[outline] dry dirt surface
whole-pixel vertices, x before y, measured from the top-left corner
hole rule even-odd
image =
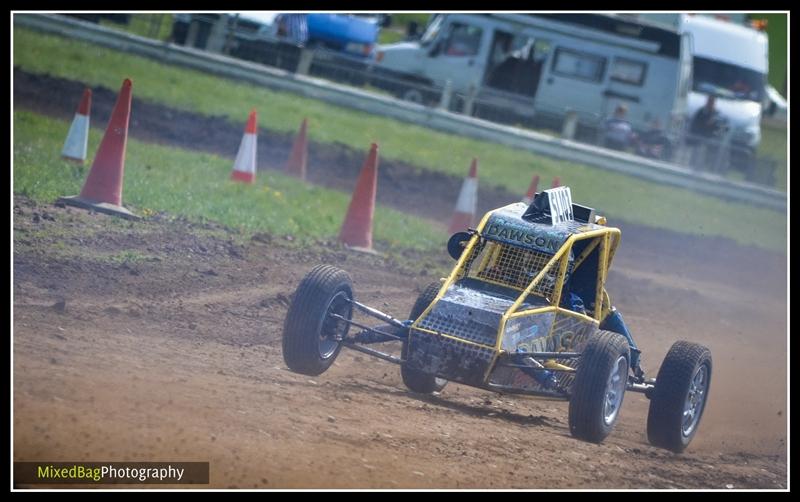
[[[568,434],[567,403],[492,393],[450,383],[439,396],[419,396],[404,389],[397,366],[344,350],[328,373],[312,378],[288,371],[281,356],[282,323],[297,283],[316,263],[330,263],[351,272],[359,299],[402,318],[422,289],[450,266],[443,249],[436,270],[422,269],[416,256],[393,258],[360,254],[323,243],[302,248],[280,237],[261,234],[248,239],[225,228],[159,215],[137,223],[74,209],[40,204],[15,196],[13,267],[13,455],[15,461],[210,461],[210,488],[787,488],[787,344],[785,259],[724,243],[717,258],[703,253],[718,241],[684,238],[685,254],[661,256],[647,239],[623,241],[608,287],[644,352],[643,365],[653,376],[671,343],[681,338],[710,346],[715,366],[708,406],[695,441],[681,456],[649,446],[645,432],[647,399],[639,394],[627,394],[616,429],[601,446],[575,440]]]

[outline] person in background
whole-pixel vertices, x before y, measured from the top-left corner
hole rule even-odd
[[[275,19],[274,23],[276,27],[276,35],[281,38],[284,38],[299,46],[305,46],[308,41],[308,35],[307,14],[278,14]]]
[[[672,155],[672,146],[670,141],[664,132],[659,119],[655,118],[650,124],[650,128],[639,136],[637,143],[637,154],[651,158],[663,160],[669,160]]]
[[[706,138],[711,138],[715,136],[719,133],[720,123],[720,115],[715,106],[715,97],[709,94],[705,106],[699,109],[693,117],[690,126],[690,132],[692,135]]]
[[[620,103],[616,108],[613,117],[607,119],[604,125],[604,132],[603,143],[605,147],[617,150],[626,151],[631,144],[636,140],[636,136],[630,123],[627,119],[627,107]]]
[[[715,107],[715,96],[709,95],[705,105],[696,112],[691,121],[689,131],[689,136],[687,140],[687,144],[692,147],[691,165],[697,168],[705,167],[710,170],[719,145],[719,139],[723,132],[724,122],[721,115]]]

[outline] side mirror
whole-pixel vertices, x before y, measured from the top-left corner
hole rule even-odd
[[[468,232],[457,232],[450,237],[447,244],[447,248],[448,252],[453,259],[458,260],[463,252],[472,235]]]

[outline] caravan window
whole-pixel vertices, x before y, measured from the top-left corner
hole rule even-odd
[[[460,23],[452,23],[450,27],[450,33],[444,47],[444,54],[451,56],[474,56],[478,54],[483,30],[480,28]]]
[[[614,58],[613,66],[611,72],[610,78],[615,81],[638,86],[642,86],[645,78],[647,67],[646,63],[623,58]]]
[[[586,80],[600,82],[603,76],[606,62],[606,58],[590,54],[560,48],[556,50],[552,69],[553,73],[565,76]]]

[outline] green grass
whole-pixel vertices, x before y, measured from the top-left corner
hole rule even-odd
[[[397,29],[390,28],[388,29],[385,28],[380,31],[378,39],[378,43],[383,45],[390,44],[403,41],[405,38],[405,32]]]
[[[788,134],[787,127],[762,122],[761,127],[762,139],[759,145],[758,154],[759,157],[769,157],[777,161],[776,180],[776,188],[786,191],[787,185],[787,176],[788,158],[787,154]]]
[[[574,199],[597,208],[609,217],[610,223],[619,218],[634,223],[694,234],[729,237],[741,243],[784,251],[786,246],[786,217],[774,211],[744,206],[688,191],[607,172],[583,165],[555,160],[500,145],[433,131],[426,128],[330,105],[314,100],[213,76],[196,71],[167,66],[154,61],[54,36],[45,35],[14,27],[14,63],[31,72],[47,73],[117,90],[125,77],[133,78],[135,96],[182,109],[209,115],[221,115],[242,124],[252,106],[259,110],[259,126],[270,130],[283,132],[296,130],[302,117],[309,117],[309,134],[313,140],[325,143],[337,142],[365,151],[372,140],[380,144],[381,157],[399,160],[456,176],[464,176],[473,156],[479,157],[481,182],[503,187],[522,196],[532,175],[539,174],[544,184],[557,175],[572,188]]]
[[[414,14],[392,14],[392,23],[390,27],[381,29],[379,36],[379,44],[388,44],[398,42],[404,40],[406,35],[409,23],[413,21],[417,23],[418,27],[418,34],[422,34],[429,19],[432,14],[419,13]]]
[[[409,23],[413,21],[417,23],[420,30],[423,30],[432,14],[427,13],[396,13],[391,15],[392,17],[392,27],[401,27],[405,28]]]
[[[788,37],[787,32],[788,22],[786,14],[776,13],[758,13],[748,15],[748,19],[766,19],[768,23],[766,29],[769,41],[769,54],[768,58],[769,68],[769,73],[768,77],[769,83],[779,91],[784,96],[786,96],[787,88],[786,90],[788,63],[787,55],[788,53]]]
[[[258,173],[256,184],[248,185],[229,181],[232,164],[231,159],[138,142],[129,138],[126,152],[123,204],[144,215],[163,211],[200,220],[208,219],[245,232],[265,231],[278,235],[291,235],[298,245],[336,238],[349,202],[348,194],[308,185],[278,173]],[[79,193],[93,158],[87,159],[87,166],[78,166],[60,159],[61,145],[69,127],[68,123],[17,110],[14,114],[14,191],[45,203],[53,202],[60,196]],[[423,251],[440,250],[446,238],[444,229],[418,218],[378,206],[375,214],[374,237],[381,245]],[[95,152],[103,132],[91,129],[89,151]],[[121,255],[113,259],[130,262],[138,257]]]
[[[121,24],[113,22],[107,19],[101,19],[99,24],[112,28],[124,31],[137,35],[149,38],[153,38],[161,41],[165,41],[170,37],[173,23],[173,14],[132,14],[128,24]]]

